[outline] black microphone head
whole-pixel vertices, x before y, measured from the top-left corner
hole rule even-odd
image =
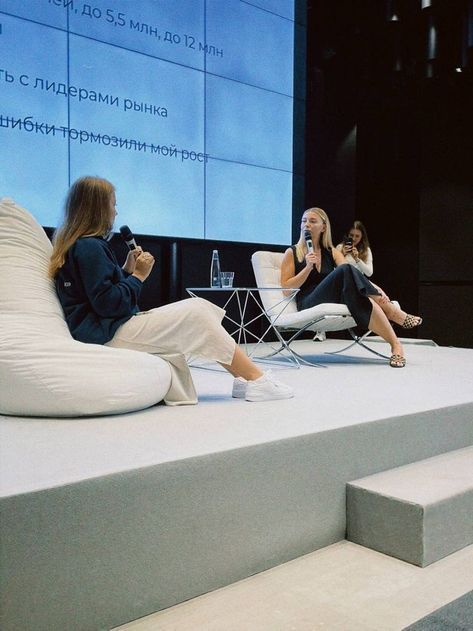
[[[124,225],[119,228],[120,233],[122,237],[125,241],[129,241],[133,239],[133,235],[130,229],[127,225]]]
[[[306,229],[305,231],[304,229],[304,236],[307,248],[309,253],[313,253],[314,249],[312,237],[310,230]]]

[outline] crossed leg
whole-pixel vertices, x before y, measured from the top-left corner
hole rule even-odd
[[[378,286],[372,283],[380,293],[380,296],[370,296],[371,299],[379,305],[389,320],[399,325],[405,329],[410,329],[418,326],[423,322],[421,317],[408,314],[391,302],[389,298],[383,290]]]

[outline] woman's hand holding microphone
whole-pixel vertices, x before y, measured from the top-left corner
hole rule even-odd
[[[310,270],[314,268],[317,264],[318,263],[318,259],[317,255],[313,252],[308,252],[305,256],[306,267]]]
[[[142,252],[142,247],[138,246],[133,249],[128,251],[127,255],[126,260],[122,268],[125,272],[129,274],[133,274],[136,264],[136,260]]]
[[[129,251],[124,265],[122,269],[126,272],[134,276],[143,282],[147,279],[155,263],[155,259],[151,253],[143,251],[141,247],[137,244],[133,234],[128,226],[125,225],[120,227],[120,232],[121,236],[129,248]]]
[[[138,255],[135,259],[135,267],[132,275],[136,277],[141,281],[144,282],[150,274],[155,262],[155,260],[152,254],[148,252],[140,251]]]

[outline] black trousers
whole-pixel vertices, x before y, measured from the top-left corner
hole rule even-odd
[[[348,264],[342,264],[325,277],[319,284],[310,291],[301,296],[297,303],[299,310],[308,308],[325,303],[345,304],[348,308],[357,325],[364,329],[368,329],[368,325],[370,320],[373,306],[368,296],[381,294],[363,274],[353,266]]]

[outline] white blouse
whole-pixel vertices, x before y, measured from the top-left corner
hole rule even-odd
[[[373,272],[373,260],[372,253],[370,248],[368,248],[366,262],[359,258],[358,262],[355,261],[354,257],[350,254],[345,255],[346,261],[355,267],[366,276],[368,277],[372,276]],[[337,245],[337,250],[342,251],[343,244]]]

